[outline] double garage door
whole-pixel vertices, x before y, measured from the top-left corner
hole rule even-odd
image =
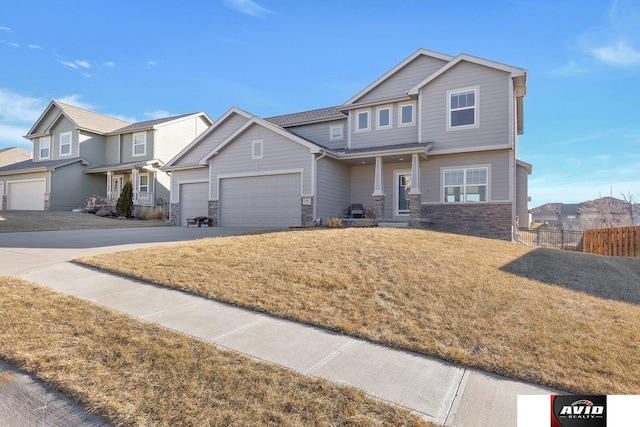
[[[219,209],[219,225],[224,226],[259,227],[280,227],[299,226],[301,222],[301,174],[283,174],[281,175],[272,175],[236,178],[225,178],[220,180]]]
[[[45,179],[41,180],[37,180],[20,182],[9,182],[5,183],[6,187],[7,203],[7,210],[44,210],[44,199],[46,191]]]

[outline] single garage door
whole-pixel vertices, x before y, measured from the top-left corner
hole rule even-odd
[[[2,199],[3,195],[4,197],[4,182],[0,182],[0,209],[1,211],[3,209],[2,204],[3,206]]]
[[[7,183],[7,210],[44,210],[44,198],[46,190],[45,179],[40,180],[19,182],[11,182]]]
[[[187,225],[187,219],[189,219],[201,216],[208,216],[208,199],[209,195],[207,182],[203,182],[201,183],[196,183],[180,184],[180,225],[185,226]]]
[[[301,183],[300,174],[284,174],[282,175],[275,175],[235,178],[227,178],[220,181],[219,209],[221,226],[268,227],[285,227],[301,225]]]

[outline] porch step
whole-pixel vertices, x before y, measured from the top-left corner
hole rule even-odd
[[[409,222],[378,222],[378,227],[387,228],[409,228],[410,224]]]

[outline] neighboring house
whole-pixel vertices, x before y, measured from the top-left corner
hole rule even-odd
[[[57,101],[52,101],[25,137],[34,143],[34,158],[0,168],[0,194],[2,198],[2,209],[19,210],[67,210],[83,207],[87,199],[93,195],[106,197],[113,201],[117,200],[124,184],[131,179],[134,190],[134,203],[137,214],[143,208],[151,208],[169,198],[169,177],[158,169],[167,160],[174,156],[189,142],[199,135],[213,123],[204,113],[190,114],[132,124],[128,122],[89,111]]]
[[[560,226],[566,229],[582,229],[630,225],[635,224],[640,224],[640,209],[636,206],[631,207],[626,201],[610,197],[603,197],[598,199],[582,202],[578,204],[548,203],[531,209],[533,224],[544,224]]]
[[[188,217],[209,216],[217,226],[309,226],[317,218],[342,217],[350,203],[360,203],[376,215],[377,221],[398,221],[449,231],[511,240],[518,215],[527,218],[527,179],[532,166],[517,160],[517,136],[523,132],[523,99],[526,93],[526,70],[463,54],[455,57],[420,49],[342,105],[265,119],[232,107],[210,128],[191,143],[161,169],[171,173],[171,222],[185,226]]]
[[[578,209],[580,205],[578,204],[548,203],[531,209],[532,217],[532,223],[537,224],[558,225],[576,223],[579,221],[580,213]]]
[[[31,158],[31,153],[24,149],[17,147],[10,147],[8,148],[0,148],[0,167],[20,162],[27,160]]]

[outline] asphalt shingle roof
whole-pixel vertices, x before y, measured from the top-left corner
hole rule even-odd
[[[31,159],[16,163],[11,164],[0,168],[0,174],[11,172],[17,172],[30,170],[35,169],[54,169],[57,167],[67,164],[73,163],[77,161],[86,161],[84,158],[80,157],[69,159],[56,160],[42,161],[35,161]]]
[[[109,133],[115,134],[132,132],[137,130],[148,129],[153,127],[153,126],[177,119],[195,114],[196,113],[188,113],[190,114],[185,114],[168,117],[139,122],[133,123],[123,127],[114,130]]]
[[[297,125],[305,123],[322,121],[346,118],[346,115],[340,111],[340,107],[330,107],[325,108],[290,114],[266,118],[265,120],[282,127]]]
[[[77,124],[79,128],[96,131],[102,133],[108,133],[114,130],[130,124],[129,122],[115,118],[90,111],[57,101],[54,101],[70,119]]]

